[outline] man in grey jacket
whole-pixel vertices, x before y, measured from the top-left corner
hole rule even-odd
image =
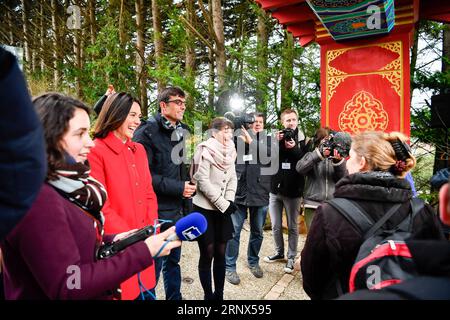
[[[258,112],[254,114],[255,121],[251,126],[249,131],[242,128],[243,135],[241,136],[245,143],[245,154],[238,154],[236,169],[238,180],[238,184],[235,201],[238,209],[231,216],[233,222],[234,230],[232,239],[228,241],[226,252],[226,277],[227,281],[235,285],[240,284],[240,278],[236,271],[236,262],[239,254],[240,234],[245,220],[249,215],[250,227],[250,236],[247,253],[248,266],[253,275],[257,278],[263,277],[263,272],[259,265],[259,253],[263,239],[263,228],[266,218],[269,200],[270,184],[270,175],[261,174],[262,168],[270,165],[266,161],[262,161],[261,154],[267,161],[270,157],[270,146],[267,135],[263,132],[264,128],[264,115]]]
[[[335,183],[345,175],[347,174],[346,167],[346,160],[335,150],[331,150],[328,148],[320,148],[322,142],[329,136],[330,132],[329,128],[320,128],[316,131],[311,147],[312,151],[306,153],[304,157],[297,162],[296,167],[297,172],[306,176],[306,181],[304,194],[305,216],[306,227],[309,230],[313,217],[315,211],[320,204],[324,201],[333,198],[333,194],[335,189]]]

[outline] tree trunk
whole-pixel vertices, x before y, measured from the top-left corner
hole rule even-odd
[[[28,6],[26,0],[21,0],[22,8],[22,13],[23,35],[23,39],[25,70],[29,73],[30,73],[32,69],[32,55],[31,51],[30,42],[31,38],[29,33],[28,10]]]
[[[88,9],[89,29],[89,41],[91,46],[95,45],[96,39],[96,20],[95,16],[96,6],[96,0],[89,0],[88,3]],[[97,74],[97,73],[94,69],[92,72],[92,79],[96,80]],[[94,60],[96,59],[95,55],[91,54],[90,53],[89,58],[90,60]]]
[[[89,16],[89,21],[90,39],[91,45],[94,45],[96,41],[96,20],[95,15],[96,5],[95,7],[96,1],[94,0],[89,0],[88,4]]]
[[[415,31],[413,45],[411,50],[411,54],[410,75],[410,84],[411,82],[410,89],[410,104],[411,102],[413,97],[414,85],[415,74],[418,54],[418,45],[420,29],[420,24],[419,22],[418,26]]]
[[[14,45],[14,38],[13,29],[14,31],[13,23],[13,19],[10,10],[12,9],[8,8],[7,12],[8,28],[8,38],[9,43],[8,44],[12,46]]]
[[[58,5],[57,0],[51,0],[52,16],[53,41],[53,66],[54,70],[53,74],[54,78],[54,82],[53,85],[55,90],[57,90],[60,84],[60,75],[58,63],[60,54],[59,53],[59,29],[58,14],[57,16],[58,10]]]
[[[214,51],[209,48],[208,47],[209,57],[209,72],[208,93],[208,106],[212,109],[214,109],[215,92],[214,87],[215,89],[215,74]]]
[[[267,75],[268,71],[268,39],[267,20],[267,16],[264,10],[258,7],[257,41],[257,75],[256,108],[258,111],[267,112],[267,89],[268,79]]]
[[[446,25],[443,31],[443,40],[442,61],[442,72],[448,75],[450,72],[450,24],[446,24]],[[449,129],[445,127],[447,140],[446,141],[445,157],[446,161],[444,167],[450,167],[450,146],[448,136],[449,138]],[[450,93],[450,88],[441,89],[441,94]]]
[[[124,10],[125,12],[124,4],[124,0],[121,0],[120,3],[119,22],[119,41],[122,48],[125,44],[126,38],[125,40],[124,21]]]
[[[152,5],[153,27],[154,40],[155,54],[155,60],[156,70],[160,72],[162,62],[163,54],[163,47],[162,30],[160,14],[160,9],[159,5],[158,0],[152,0]],[[164,81],[158,72],[157,82],[157,86],[158,92],[161,92],[165,85]]]
[[[281,89],[281,110],[292,107],[292,100],[291,95],[293,84],[293,74],[294,52],[294,42],[292,34],[286,31],[285,30],[286,35],[284,49],[282,68]]]
[[[145,13],[145,9],[144,0],[135,0],[136,18],[137,42],[136,44],[137,48],[136,58],[137,78],[139,86],[139,90],[141,106],[141,111],[143,116],[147,118],[148,112],[148,104],[146,83],[145,60],[145,35],[144,31]]]
[[[40,48],[39,46],[40,65],[40,69],[41,73],[43,73],[45,69],[45,61],[44,57],[45,53],[45,45],[44,41],[45,37],[45,30],[46,23],[45,25],[44,8],[44,4],[40,2],[40,10],[39,25],[40,43],[39,41]]]
[[[442,129],[443,136],[445,136],[445,145],[436,147],[435,157],[434,162],[433,174],[442,169],[450,166],[450,153],[449,134],[449,130],[447,127]],[[442,72],[445,73],[450,71],[450,63],[447,61],[450,61],[450,26],[448,23],[443,30],[442,46]],[[448,93],[449,88],[441,89],[440,94]]]
[[[221,4],[221,0],[211,0],[212,8],[212,17],[215,35],[215,49],[216,65],[218,85],[218,91],[219,95],[224,94],[226,87],[226,63],[225,42],[224,35],[223,16]],[[219,103],[216,111],[220,114],[224,114],[226,111],[226,106],[221,103]]]
[[[185,74],[186,78],[193,88],[195,87],[195,72],[196,56],[194,46],[195,42],[195,38],[192,31],[187,27],[186,34],[186,38],[185,61]],[[195,15],[194,0],[186,0],[186,6],[187,20],[193,27],[195,24],[195,18],[194,20]],[[194,100],[192,96],[188,94],[187,100],[186,98],[187,108],[192,109],[194,106]]]
[[[70,31],[74,32],[73,33],[73,51],[75,59],[75,64],[74,66],[76,70],[75,77],[75,85],[77,97],[80,99],[82,98],[81,85],[81,78],[80,80],[81,72],[81,64],[82,66],[81,58],[82,60],[81,53],[81,30],[76,28]],[[80,6],[79,0],[73,2],[75,5]]]
[[[192,31],[188,27],[186,31],[187,36],[185,56],[186,56],[185,63],[185,72],[187,77],[191,79],[194,75],[195,63],[195,56],[194,43],[195,39]],[[195,24],[194,18],[195,14],[194,7],[194,0],[186,0],[186,6],[187,20],[190,24],[194,26]]]
[[[76,90],[78,98],[82,99],[81,84],[81,80],[80,78],[82,66],[81,49],[81,30],[75,29],[77,30],[73,30],[74,32],[74,44],[75,66],[77,70],[77,71],[75,79],[76,85]]]
[[[450,24],[446,24],[446,25],[443,32],[443,44],[442,63],[442,72],[449,72],[450,70]]]

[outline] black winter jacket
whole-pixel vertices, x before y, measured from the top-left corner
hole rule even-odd
[[[235,203],[249,207],[254,207],[267,206],[269,201],[270,183],[271,175],[261,175],[261,169],[270,167],[270,163],[266,163],[271,157],[271,153],[270,142],[271,138],[264,134],[258,133],[255,135],[250,129],[249,133],[253,139],[253,140],[250,146],[245,143],[245,155],[238,151],[238,157],[236,161],[236,171],[238,182],[235,199]],[[261,155],[264,157],[261,159]]]
[[[279,152],[278,159],[279,167],[277,173],[271,177],[271,193],[278,194],[292,198],[300,197],[303,195],[304,183],[304,176],[300,174],[296,171],[296,163],[302,158],[306,151],[305,142],[305,138],[302,132],[297,129],[295,131],[295,137],[294,139],[296,143],[295,147],[291,149],[286,149],[283,140],[279,142]],[[283,162],[285,165],[285,169],[283,169]]]
[[[336,209],[324,202],[316,211],[301,257],[301,266],[303,277],[303,285],[306,292],[312,299],[332,299],[338,296],[336,288],[336,277],[340,282],[344,293],[348,292],[348,284],[350,272],[362,241],[362,236]],[[404,179],[400,179],[383,172],[354,173],[341,179],[336,185],[334,196],[353,200],[377,221],[395,204],[403,203],[395,215],[385,224],[385,228],[392,228],[405,219],[411,211],[410,199],[412,195],[409,183]],[[426,204],[417,215],[413,223],[413,239],[444,239],[438,219],[432,207]]]
[[[176,221],[181,217],[183,209],[186,205],[183,200],[184,182],[188,180],[186,166],[180,161],[176,164],[171,158],[171,153],[176,145],[180,159],[183,159],[184,141],[182,137],[180,141],[171,141],[171,137],[174,130],[165,128],[162,123],[161,114],[157,113],[156,115],[150,118],[137,129],[134,135],[133,140],[142,144],[146,149],[152,180],[154,190],[157,196],[158,206],[158,215],[160,219],[168,219]],[[182,123],[182,128],[187,130],[187,126]]]

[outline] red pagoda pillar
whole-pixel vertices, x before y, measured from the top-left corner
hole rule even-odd
[[[321,99],[322,103],[321,120],[323,126],[328,126],[336,130],[356,133],[367,130],[396,131],[402,132],[409,136],[410,132],[410,71],[409,54],[411,30],[397,33],[374,40],[365,40],[342,44],[330,42],[321,46]]]

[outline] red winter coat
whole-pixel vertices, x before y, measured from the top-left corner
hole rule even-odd
[[[105,233],[111,233],[116,234],[154,224],[155,219],[157,219],[157,200],[154,192],[145,149],[141,144],[129,141],[122,143],[111,131],[105,139],[95,139],[95,145],[88,157],[91,168],[91,176],[100,181],[106,188],[108,195],[108,199],[104,206],[102,211],[105,217]],[[122,294],[122,299],[128,300],[137,298],[139,294],[139,287],[136,275],[121,284]],[[141,273],[141,279],[146,289],[152,289],[156,285],[154,264]]]

